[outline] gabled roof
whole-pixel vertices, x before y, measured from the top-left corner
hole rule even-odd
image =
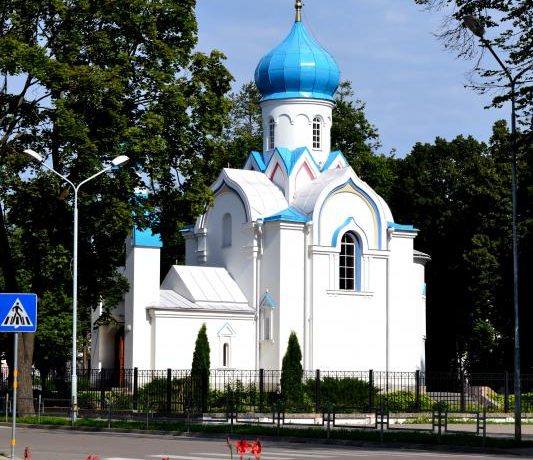
[[[215,194],[225,185],[236,192],[240,197],[243,203],[248,219],[252,221],[271,215],[274,213],[287,208],[288,204],[284,196],[278,187],[274,184],[261,172],[256,171],[225,168],[221,173],[213,186]]]
[[[338,169],[329,170],[322,173],[318,178],[311,182],[306,186],[299,189],[296,193],[292,202],[292,206],[298,209],[303,215],[312,215],[316,202],[323,190],[338,178],[345,176],[347,177],[351,174],[348,168],[336,168]]]
[[[157,307],[178,309],[253,312],[253,308],[249,306],[248,301],[236,283],[225,268],[219,267],[187,266],[175,265],[170,269],[161,286],[160,295],[160,301]]]

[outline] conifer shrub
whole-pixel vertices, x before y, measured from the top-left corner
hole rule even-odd
[[[201,410],[201,412],[207,412],[209,388],[210,351],[210,348],[207,335],[205,322],[200,329],[196,340],[191,369],[192,389],[192,404],[194,410]]]
[[[298,340],[294,330],[289,337],[287,349],[282,362],[281,382],[281,395],[286,410],[296,410],[301,409],[304,403],[303,367],[302,366],[302,355]]]

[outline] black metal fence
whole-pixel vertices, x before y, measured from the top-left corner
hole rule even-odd
[[[287,400],[280,389],[281,370],[212,370],[194,374],[189,370],[140,370],[136,368],[121,370],[78,370],[78,404],[81,414],[106,413],[110,411],[131,415],[148,413],[168,417],[203,414],[275,413],[322,413],[333,410],[337,414],[347,413],[406,412],[478,412],[505,413],[514,411],[513,378],[508,372],[464,375],[460,376],[442,373],[361,371],[355,372],[312,371],[304,373],[301,396],[294,400]],[[36,412],[43,413],[67,414],[70,409],[70,376],[57,374],[41,376],[36,372],[33,377],[34,403]],[[533,412],[533,375],[522,375],[522,412]],[[9,412],[8,385],[5,377],[1,383],[0,411]]]

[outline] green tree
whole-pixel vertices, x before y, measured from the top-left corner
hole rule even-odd
[[[444,11],[443,26],[439,35],[446,48],[454,50],[460,58],[478,58],[483,49],[476,38],[463,24],[464,16],[471,15],[479,19],[486,30],[485,38],[490,41],[493,47],[505,63],[513,76],[521,75],[517,82],[517,111],[524,130],[531,132],[533,111],[533,68],[531,58],[533,54],[531,0],[415,0],[416,3],[426,6],[430,10]],[[505,101],[510,100],[511,92],[508,79],[503,70],[492,57],[485,61],[491,67],[485,68],[477,63],[475,69],[481,78],[479,82],[472,82],[473,87],[480,92],[496,93],[493,102],[493,106],[500,106]]]
[[[225,150],[227,158],[227,165],[232,167],[241,168],[251,151],[262,151],[263,143],[262,118],[260,104],[261,95],[254,82],[249,82],[242,85],[238,93],[231,94],[230,98],[232,103],[232,107],[229,114],[229,123],[225,133]]]
[[[197,407],[201,407],[203,412],[207,412],[207,405],[209,386],[210,352],[210,348],[207,336],[205,323],[204,322],[198,333],[195,346],[191,368],[191,376],[193,384],[193,400],[196,406]]]
[[[230,106],[227,94],[230,89],[231,76],[222,64],[223,55],[215,50],[208,55],[195,52],[197,29],[194,0],[126,0],[122,2],[45,1],[6,0],[0,7],[0,70],[4,77],[0,100],[0,285],[6,290],[36,292],[39,298],[39,324],[33,357],[35,335],[23,334],[19,355],[21,370],[20,396],[31,400],[30,370],[33,362],[46,373],[51,368],[64,368],[69,345],[71,314],[72,190],[55,176],[32,164],[20,152],[29,146],[43,154],[51,166],[77,183],[99,170],[104,163],[121,153],[131,158],[126,167],[86,184],[80,193],[79,276],[80,334],[85,337],[90,329],[90,309],[103,299],[109,309],[117,304],[128,285],[115,268],[123,264],[123,242],[132,225],[134,211],[139,225],[153,224],[161,233],[165,244],[163,263],[167,266],[175,261],[179,253],[178,227],[199,213],[211,196],[208,186],[220,167],[217,150]],[[148,199],[132,199],[135,187],[147,188]]]
[[[281,393],[284,402],[288,408],[299,408],[303,403],[304,391],[303,378],[302,355],[296,332],[292,331],[289,337],[287,349],[282,361],[281,382]]]
[[[365,105],[362,101],[355,99],[353,90],[349,81],[342,81],[335,96],[335,104],[333,110],[333,124],[331,132],[332,150],[340,150],[356,173],[377,191],[386,201],[390,197],[391,187],[396,177],[394,156],[379,155],[378,151],[381,146],[377,129],[368,121],[364,112]]]
[[[512,334],[508,277],[504,276],[510,266],[510,167],[498,138],[508,135],[504,123],[498,122],[494,128],[494,134],[490,147],[471,138],[458,137],[450,142],[439,138],[432,144],[417,144],[405,159],[399,160],[398,181],[395,185],[391,206],[397,218],[412,223],[421,230],[416,242],[417,248],[431,255],[432,261],[426,273],[428,286],[427,297],[427,361],[429,370],[443,370],[464,365],[471,371],[503,370],[511,355],[509,354]]]
[[[200,329],[198,333],[196,341],[195,346],[191,368],[191,372],[194,374],[210,369],[210,348],[207,336],[205,322]]]

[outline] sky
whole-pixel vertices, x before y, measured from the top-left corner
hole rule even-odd
[[[461,134],[485,141],[489,140],[494,120],[509,117],[509,108],[484,110],[491,100],[491,95],[481,95],[466,87],[475,62],[459,59],[441,43],[435,35],[441,26],[442,14],[425,11],[412,0],[304,0],[303,22],[320,44],[332,54],[340,67],[342,79],[351,81],[356,96],[366,104],[365,112],[368,120],[377,127],[382,142],[381,153],[390,153],[394,148],[398,157],[406,156],[417,142],[433,142],[437,136],[450,140]],[[255,68],[261,57],[283,40],[288,33],[294,20],[294,0],[197,0],[197,15],[199,30],[198,50],[205,52],[217,48],[227,56],[226,66],[235,78],[233,87],[236,92],[243,83],[253,80]]]

